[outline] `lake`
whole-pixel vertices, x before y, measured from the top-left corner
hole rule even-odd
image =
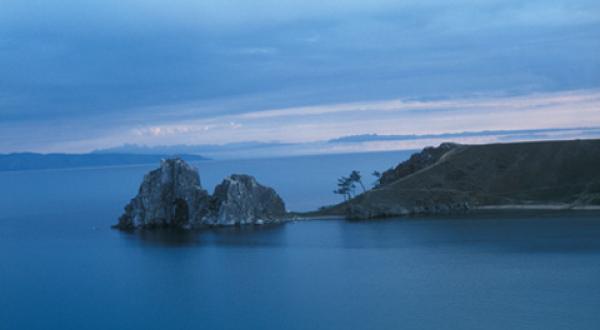
[[[254,228],[227,228],[197,232],[159,231],[128,233],[111,230],[127,201],[134,196],[144,174],[155,166],[10,172],[0,174],[0,329],[597,329],[600,321],[600,212],[516,212],[475,213],[460,217],[423,217],[372,221],[314,220]],[[255,175],[260,182],[275,188],[282,196],[289,210],[306,211],[341,200],[332,193],[338,177],[356,169],[364,173],[366,184],[374,181],[367,173],[388,168],[409,156],[407,152],[197,162],[203,185],[210,190],[225,176],[234,172]]]

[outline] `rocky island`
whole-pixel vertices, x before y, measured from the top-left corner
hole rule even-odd
[[[423,214],[459,213],[474,209],[505,209],[509,208],[572,209],[600,208],[600,140],[576,140],[474,145],[444,143],[437,147],[429,147],[413,155],[406,161],[383,173],[376,187],[345,202],[319,210],[313,215],[340,215],[354,219],[361,219]]]
[[[202,188],[198,171],[181,158],[162,160],[160,167],[146,174],[140,186],[138,194],[126,205],[124,213],[114,227],[120,229],[177,228],[188,229],[209,226],[225,226],[274,223],[282,221],[286,215],[285,204],[278,194],[271,188],[260,185],[253,176],[235,174],[226,178],[216,187],[212,195]]]
[[[475,209],[537,208],[544,209],[575,209],[600,208],[600,140],[575,140],[473,145],[444,143],[436,147],[427,147],[393,168],[382,173],[375,187],[342,203],[311,212],[293,214],[302,217],[341,216],[351,219],[364,219],[424,214],[462,213]],[[183,160],[176,158],[161,161],[161,167],[146,174],[137,194],[127,205],[115,228],[123,229],[152,228],[197,228],[211,226],[257,225],[281,222],[290,217],[280,196],[271,188],[261,185],[252,176],[235,174],[224,179],[215,189],[212,195],[202,188],[198,171]]]

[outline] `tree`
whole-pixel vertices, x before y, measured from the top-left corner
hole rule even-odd
[[[372,184],[375,186],[377,186],[380,182],[382,175],[382,173],[378,171],[373,171],[372,174],[376,179],[374,183]]]
[[[362,188],[363,192],[367,192],[366,191],[364,184],[362,182],[362,177],[359,171],[353,170],[350,175],[349,179],[353,182],[359,183]]]
[[[352,190],[354,189],[354,185],[351,179],[347,177],[342,177],[338,179],[338,189],[334,190],[334,193],[339,194],[344,196],[345,201],[349,200],[352,196]]]
[[[367,190],[362,182],[362,178],[359,171],[353,170],[349,177],[343,177],[339,178],[337,183],[338,189],[332,191],[336,194],[339,194],[343,196],[345,201],[349,200],[356,195],[356,182],[360,185],[364,193]]]

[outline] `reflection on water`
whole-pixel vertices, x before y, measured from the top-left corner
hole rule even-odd
[[[257,226],[216,227],[192,230],[170,229],[152,229],[121,232],[122,236],[128,240],[139,244],[171,247],[184,246],[206,246],[269,247],[292,245],[354,249],[391,249],[420,247],[428,249],[443,249],[456,248],[509,253],[593,253],[600,252],[600,213],[596,211],[552,211],[548,212],[528,211],[486,211],[457,216],[423,216],[388,219],[354,221],[338,220],[312,220]]]
[[[170,228],[142,229],[140,230],[120,231],[121,236],[128,240],[142,244],[170,247],[187,246],[197,246],[210,244],[240,246],[270,245],[266,240],[277,240],[277,236],[282,234],[285,224],[266,224],[268,225],[217,227],[208,227],[200,229],[189,230]]]
[[[168,247],[172,247],[196,245],[200,244],[200,231],[193,231],[178,229],[167,229],[163,228],[161,229],[155,229],[131,231],[120,231],[121,235],[126,239],[150,245],[156,245]]]
[[[422,217],[352,222],[331,220],[301,221],[283,225],[223,228],[194,231],[166,230],[122,232],[109,228],[117,221],[124,205],[135,193],[146,168],[135,168],[0,174],[0,329],[51,329],[267,329],[597,329],[600,322],[600,220],[598,212],[572,212],[477,213],[459,217]],[[210,186],[231,172],[248,172],[281,191],[287,204],[302,210],[331,202],[339,198],[330,193],[337,177],[353,167],[385,169],[394,155],[364,156],[205,163],[201,168],[204,185]]]
[[[36,218],[47,225],[32,226],[28,221],[10,222],[10,232],[1,227],[0,254],[0,322],[9,329],[164,329],[169,328],[232,329],[306,329],[325,324],[327,329],[401,329],[594,329],[600,322],[597,308],[600,304],[600,225],[598,214],[581,212],[557,213],[540,218],[531,215],[469,215],[463,218],[424,217],[352,222],[337,220],[302,221],[276,226],[217,228],[195,231],[169,230],[150,230],[123,232],[107,228],[92,230],[89,224],[107,218],[100,213],[86,216],[64,214],[59,218]],[[62,221],[71,226],[55,226]]]
[[[514,253],[542,253],[546,252],[575,253],[600,253],[600,212],[596,211],[477,211],[465,215],[445,216],[422,216],[394,219],[351,221],[354,226],[342,226],[343,237],[353,237],[345,247],[370,246],[393,248],[416,246],[432,249],[462,248],[477,251],[488,251]],[[351,233],[360,232],[365,239],[356,239]]]

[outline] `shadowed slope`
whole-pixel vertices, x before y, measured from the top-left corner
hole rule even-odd
[[[571,206],[600,205],[600,140],[576,140],[482,145],[458,145],[444,144],[437,148],[428,148],[384,175],[388,178],[396,176],[394,181],[386,180],[379,186],[345,203],[324,209],[324,213],[345,213],[348,217],[367,218],[420,213],[439,213],[463,211],[473,207],[510,205],[559,204]],[[435,155],[435,161],[430,164],[421,160],[428,159],[427,155]]]

